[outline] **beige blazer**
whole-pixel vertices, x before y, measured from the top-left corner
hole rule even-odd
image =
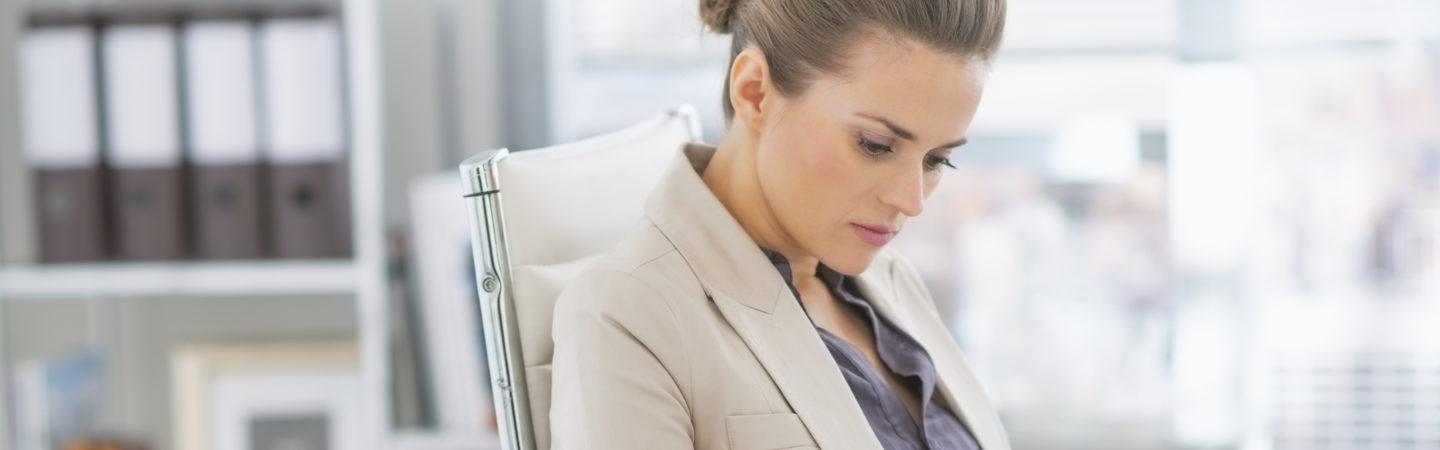
[[[684,149],[646,202],[646,219],[614,248],[588,267],[560,296],[555,310],[552,402],[550,414],[552,444],[555,449],[882,449],[838,368],[780,274],[699,177],[715,148],[693,143]],[[858,285],[877,310],[917,339],[935,361],[942,396],[986,450],[1009,450],[1009,443],[998,417],[940,318],[916,271],[888,248],[858,278]]]

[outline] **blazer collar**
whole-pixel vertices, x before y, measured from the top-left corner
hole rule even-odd
[[[821,448],[882,449],[853,396],[834,394],[849,391],[849,386],[803,310],[777,271],[758,246],[712,193],[699,175],[708,164],[716,149],[712,146],[691,143],[685,146],[646,203],[646,215],[672,244],[687,263],[709,297],[767,371]]]
[[[749,307],[768,314],[774,312],[779,294],[786,290],[783,280],[750,236],[711,192],[700,176],[717,150],[714,146],[690,142],[684,147],[647,201],[645,207],[646,215],[670,241],[689,264],[708,295],[721,292]]]

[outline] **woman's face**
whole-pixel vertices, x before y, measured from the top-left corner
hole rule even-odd
[[[864,271],[881,248],[903,229],[907,219],[918,215],[948,167],[950,153],[963,142],[981,97],[985,73],[985,64],[932,50],[923,45],[890,38],[870,38],[855,44],[842,74],[816,77],[800,96],[776,99],[775,114],[768,114],[760,134],[756,157],[759,184],[781,228],[796,245],[836,271],[852,275]]]

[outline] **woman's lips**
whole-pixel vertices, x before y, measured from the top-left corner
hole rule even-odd
[[[891,227],[872,225],[865,225],[850,223],[851,227],[860,239],[874,246],[883,246],[889,242],[895,235],[897,230]]]

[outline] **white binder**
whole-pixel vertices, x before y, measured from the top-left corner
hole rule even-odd
[[[40,261],[49,262],[79,262],[100,260],[106,256],[108,246],[105,239],[100,166],[101,159],[96,91],[95,36],[89,28],[77,26],[37,28],[27,31],[21,40],[20,57],[20,105],[23,153],[33,175]]]
[[[184,53],[189,155],[193,164],[188,184],[196,256],[203,259],[244,259],[261,257],[265,254],[260,155],[257,121],[257,98],[255,33],[251,24],[244,21],[194,22],[184,28]]]
[[[108,191],[110,202],[115,212],[116,252],[119,258],[133,260],[170,260],[186,257],[188,237],[182,207],[181,154],[178,95],[177,50],[175,31],[168,25],[114,25],[104,31],[104,72],[109,160],[114,171]]]
[[[347,256],[350,250],[348,176],[345,165],[344,82],[342,75],[340,29],[335,19],[279,19],[262,24],[261,52],[264,56],[262,81],[265,110],[263,147],[270,165],[270,199],[274,253],[283,258],[330,258]]]

